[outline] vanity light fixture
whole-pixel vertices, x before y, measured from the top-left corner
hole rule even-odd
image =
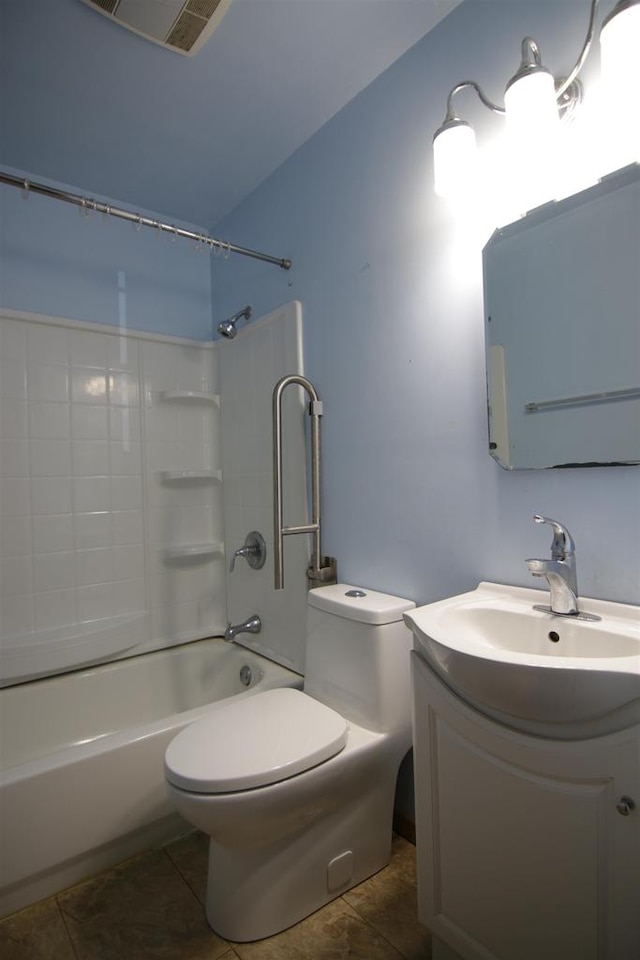
[[[527,144],[545,145],[552,138],[562,119],[570,116],[581,101],[583,88],[578,77],[593,44],[596,14],[599,0],[591,0],[590,18],[586,39],[575,65],[567,77],[555,77],[543,63],[538,45],[531,36],[522,40],[522,55],[520,67],[506,85],[503,107],[491,101],[475,81],[466,80],[459,83],[449,93],[445,118],[433,137],[435,191],[439,195],[450,199],[471,186],[476,165],[476,142],[473,127],[456,113],[453,103],[454,97],[464,89],[471,88],[489,110],[506,118],[508,132],[527,149]],[[600,36],[603,80],[618,94],[626,95],[629,89],[638,83],[637,52],[640,47],[640,0],[620,0],[602,24]]]

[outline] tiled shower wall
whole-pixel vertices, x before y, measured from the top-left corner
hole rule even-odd
[[[82,664],[92,638],[92,659],[133,648],[144,651],[222,631],[226,620],[217,373],[217,350],[201,344],[42,318],[5,314],[0,319],[0,652],[5,670],[15,679],[38,672],[38,649],[45,643],[55,671],[57,649],[61,668],[69,665],[70,637],[78,640],[73,655]]]

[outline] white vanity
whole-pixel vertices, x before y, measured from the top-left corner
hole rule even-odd
[[[640,607],[582,599],[581,608],[595,620],[558,617],[532,608],[545,595],[539,591],[484,583],[470,593],[416,609],[404,616],[414,635],[413,674],[419,917],[444,945],[440,956],[485,960],[634,960],[640,958]]]

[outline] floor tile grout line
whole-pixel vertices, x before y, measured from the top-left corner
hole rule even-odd
[[[195,898],[200,906],[203,906],[193,887],[185,875],[180,868],[178,864],[173,858],[168,848],[164,846],[161,851],[166,856],[176,873]]]
[[[349,909],[354,911],[366,926],[371,929],[380,937],[405,960],[410,960],[398,946],[390,940],[387,935],[380,930],[371,920],[364,916],[356,906],[354,906],[341,896],[341,901],[347,905]]]
[[[195,900],[198,906],[205,916],[205,921],[209,924],[206,920],[205,906],[198,896],[195,890],[180,869],[179,864],[172,858],[169,848],[166,846],[161,849],[172,865],[174,869]],[[230,950],[234,960],[240,960],[239,956],[235,951],[232,944],[227,940],[212,930],[212,931],[223,943],[227,945],[228,949],[221,957],[220,960],[225,960]]]
[[[58,894],[53,898],[62,921],[63,926],[75,960],[81,960],[74,942],[67,922],[67,918],[60,902]]]

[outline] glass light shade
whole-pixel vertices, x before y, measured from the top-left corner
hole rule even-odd
[[[603,26],[600,36],[602,79],[610,96],[620,96],[626,99],[631,89],[637,97],[640,90],[640,72],[638,64],[638,52],[640,48],[640,3],[636,2],[628,5],[620,4],[620,10],[615,9]]]
[[[475,133],[471,125],[463,121],[455,120],[444,124],[436,134],[433,141],[435,193],[444,198],[453,199],[466,193],[473,187],[477,161],[477,153]]]
[[[507,87],[505,94],[505,106],[507,126],[510,133],[518,138],[530,141],[534,137],[551,137],[557,132],[559,125],[559,116],[555,91],[554,79],[550,72],[540,66],[522,73],[512,80]]]

